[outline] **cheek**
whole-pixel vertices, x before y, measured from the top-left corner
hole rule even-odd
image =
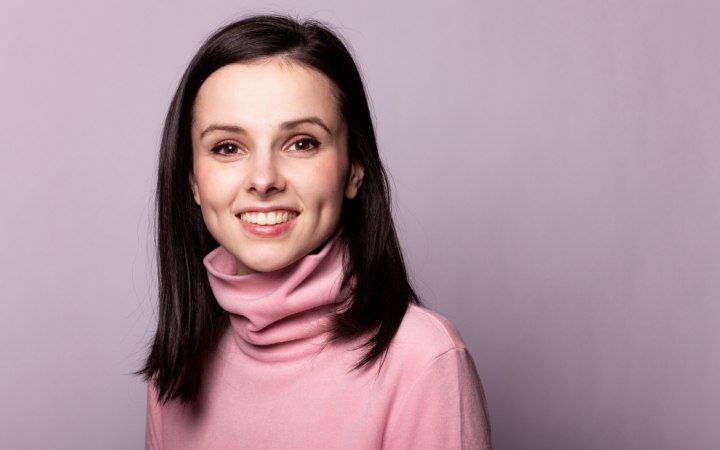
[[[237,177],[230,176],[230,174],[222,171],[209,169],[199,165],[195,170],[196,183],[200,198],[203,206],[221,205],[231,201],[237,191]]]
[[[313,175],[308,178],[306,185],[308,190],[312,190],[319,202],[336,204],[341,203],[344,196],[344,191],[348,170],[337,162],[329,162],[323,164],[319,164],[313,171]]]

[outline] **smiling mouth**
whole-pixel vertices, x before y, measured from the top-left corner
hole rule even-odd
[[[275,225],[284,223],[289,221],[296,217],[299,213],[291,211],[273,211],[269,212],[246,212],[239,215],[241,221],[253,224],[262,225]]]

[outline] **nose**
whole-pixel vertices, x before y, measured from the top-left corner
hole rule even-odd
[[[248,191],[257,195],[267,196],[285,189],[285,183],[273,154],[270,152],[259,152],[252,155],[247,161],[248,165],[247,186]]]

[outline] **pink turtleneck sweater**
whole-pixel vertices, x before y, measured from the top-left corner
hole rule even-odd
[[[149,382],[146,449],[209,449],[490,449],[488,418],[481,385],[471,358],[456,330],[442,317],[421,307],[410,306],[381,366],[377,362],[361,370],[351,370],[362,354],[361,340],[351,343],[327,343],[328,330],[342,278],[342,248],[335,238],[317,254],[311,254],[282,271],[237,276],[233,257],[220,246],[204,259],[212,289],[220,305],[229,313],[230,324],[207,371],[202,394],[197,404],[186,406],[174,401],[159,405],[153,385]]]

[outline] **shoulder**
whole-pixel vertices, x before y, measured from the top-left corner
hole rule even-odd
[[[411,358],[417,361],[426,360],[432,360],[449,352],[456,351],[464,351],[466,347],[459,333],[452,323],[440,314],[417,305],[409,305],[400,327],[390,347],[389,357],[404,357]]]
[[[407,311],[400,328],[387,354],[384,383],[393,394],[388,396],[394,403],[390,408],[382,447],[393,448],[467,448],[490,449],[490,433],[487,410],[482,386],[473,361],[458,331],[448,320],[438,313],[413,305]]]
[[[430,347],[429,349],[439,352],[443,352],[456,349],[465,349],[465,345],[458,331],[450,321],[438,313],[417,305],[410,305],[407,310],[402,323],[398,331],[397,339],[401,341],[416,342]]]

